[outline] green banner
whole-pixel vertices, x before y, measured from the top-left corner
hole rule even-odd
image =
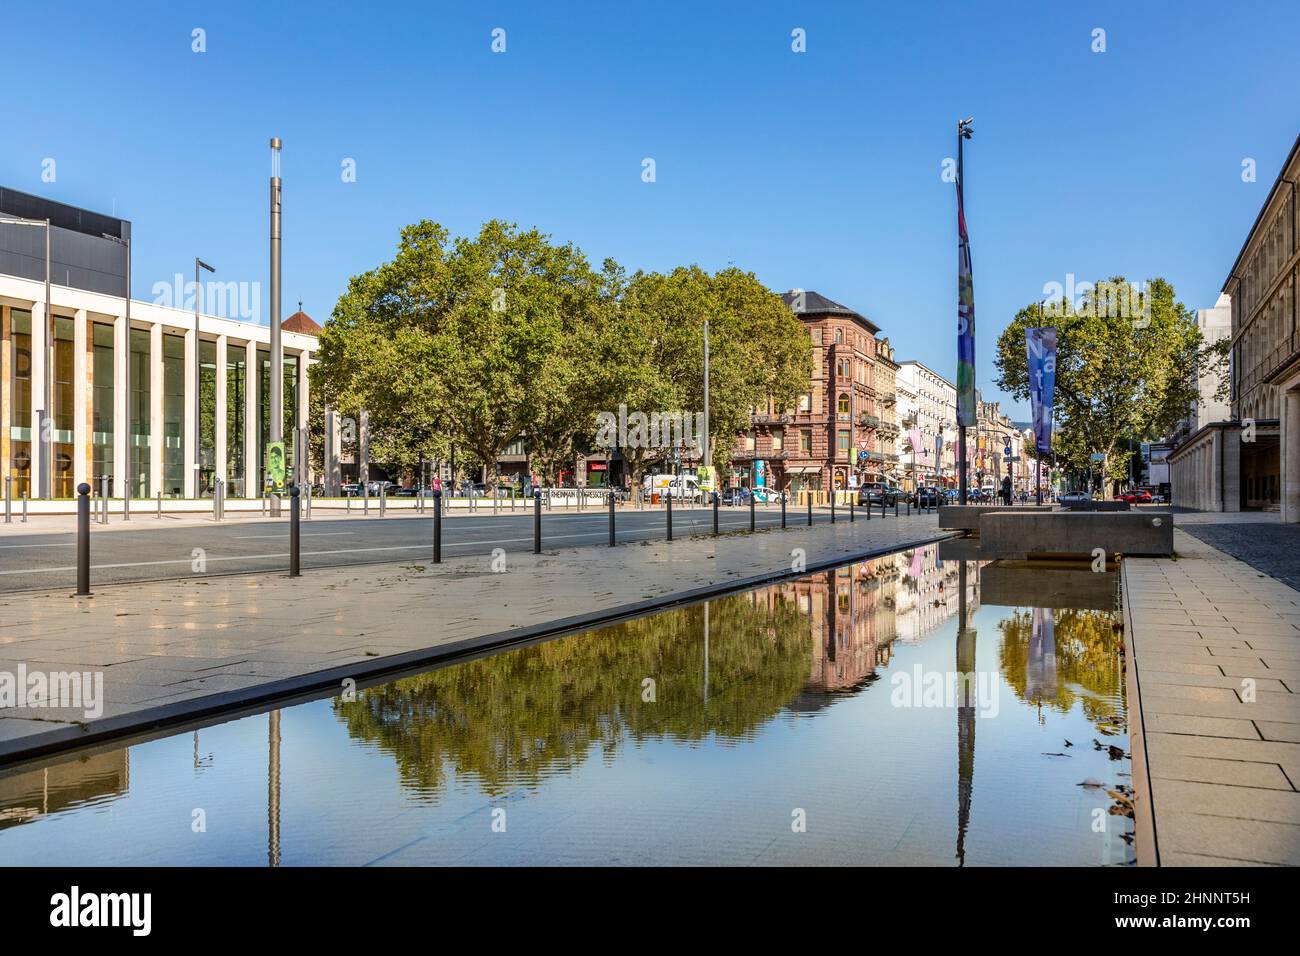
[[[266,447],[266,478],[267,490],[274,494],[282,494],[286,492],[285,481],[285,446],[283,441],[269,442]]]

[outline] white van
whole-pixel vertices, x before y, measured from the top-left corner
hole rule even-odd
[[[654,495],[661,499],[670,496],[675,500],[687,500],[697,502],[702,500],[702,493],[696,475],[683,475],[657,474],[648,476],[643,480],[643,489],[645,497],[650,500]]]

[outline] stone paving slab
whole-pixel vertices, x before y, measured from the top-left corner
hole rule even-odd
[[[342,676],[365,676],[462,652],[508,644],[535,630],[703,597],[709,591],[799,573],[793,557],[800,548],[807,570],[944,538],[934,514],[759,531],[547,552],[506,551],[503,573],[493,573],[491,555],[458,558],[439,565],[423,562],[309,570],[295,580],[284,574],[228,575],[102,587],[90,598],[71,599],[65,591],[0,594],[0,671],[86,671],[103,673],[103,713],[93,717],[73,708],[21,707],[0,710],[0,762],[21,759],[43,748],[74,746],[105,733],[123,734],[222,707],[246,706],[273,693],[298,693],[311,686],[337,686]]]
[[[1127,646],[1134,725],[1131,729],[1140,832],[1145,822],[1151,836],[1145,848],[1139,842],[1139,863],[1177,866],[1300,865],[1300,654],[1300,591],[1180,530],[1176,531],[1174,559],[1127,559],[1123,564]]]

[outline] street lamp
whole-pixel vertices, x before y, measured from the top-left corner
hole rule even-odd
[[[115,466],[114,471],[121,475],[121,490],[123,501],[123,521],[129,521],[130,496],[130,465],[132,450],[130,370],[131,360],[131,321],[130,314],[131,292],[131,248],[129,223],[126,230],[127,237],[123,238],[102,233],[102,237],[125,247],[126,253],[126,273],[124,297],[125,355],[123,364],[124,374],[122,387],[126,397],[124,403],[126,410],[125,422],[114,427],[125,427],[126,440],[122,445],[126,450],[124,460]]]
[[[194,452],[195,460],[193,472],[193,487],[195,499],[201,497],[199,483],[201,468],[201,390],[200,386],[201,374],[200,321],[200,269],[215,274],[215,268],[195,256],[194,342],[194,401],[195,405],[194,422]]]
[[[52,372],[50,358],[53,346],[53,330],[50,273],[51,269],[51,256],[50,247],[51,223],[49,218],[42,220],[23,217],[0,218],[0,224],[43,227],[45,231],[45,292],[43,326],[44,326],[42,356],[43,382],[42,409],[37,411],[38,443],[38,455],[40,482],[38,497],[51,498],[52,460],[51,448],[52,428],[46,427],[46,418],[50,414],[52,401]]]

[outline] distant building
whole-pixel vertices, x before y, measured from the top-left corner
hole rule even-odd
[[[951,486],[956,483],[956,387],[946,378],[918,361],[908,360],[899,363],[897,382],[901,468],[905,478],[904,487],[912,491],[919,485]]]

